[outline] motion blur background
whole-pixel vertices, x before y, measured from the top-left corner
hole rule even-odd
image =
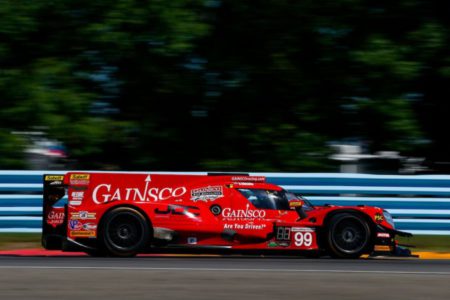
[[[450,141],[448,137],[450,104],[450,1],[441,0],[399,0],[395,1],[329,0],[316,1],[298,0],[223,1],[219,0],[125,0],[31,1],[1,0],[0,5],[0,169],[183,170],[244,170],[259,171],[403,173],[448,173],[450,169]]]

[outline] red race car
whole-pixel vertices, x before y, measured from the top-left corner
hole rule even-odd
[[[245,174],[176,175],[133,173],[94,173],[70,172],[64,175],[44,175],[43,229],[42,242],[45,249],[61,249],[65,251],[84,251],[92,255],[103,255],[127,257],[146,252],[258,253],[301,254],[327,255],[340,258],[357,258],[364,254],[392,254],[398,251],[394,235],[410,235],[395,230],[391,215],[380,208],[367,206],[316,206],[276,185],[267,183],[264,177],[252,176]],[[62,203],[68,194],[68,202]]]

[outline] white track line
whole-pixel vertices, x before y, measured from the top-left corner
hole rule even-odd
[[[125,270],[148,271],[219,271],[230,272],[228,271],[237,272],[276,272],[311,273],[342,273],[375,274],[393,274],[395,275],[400,274],[423,275],[439,275],[450,276],[450,272],[417,271],[401,271],[379,270],[347,270],[325,269],[270,269],[236,268],[175,268],[141,267],[117,267],[73,266],[4,266],[0,265],[0,269],[38,269],[61,270],[59,269],[74,270]]]

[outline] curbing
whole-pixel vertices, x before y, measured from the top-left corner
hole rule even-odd
[[[415,252],[411,253],[414,255],[418,255],[420,259],[434,259],[432,260],[438,259],[436,260],[443,259],[450,259],[450,253],[446,252],[429,252],[421,251],[419,252]]]
[[[0,256],[25,256],[23,257],[32,256],[87,256],[87,254],[80,252],[63,252],[58,250],[56,251],[51,251],[40,248],[25,248],[27,249],[4,250],[0,250]],[[419,255],[418,259],[441,260],[450,260],[450,253],[446,252],[429,252],[422,251],[418,252],[413,252],[412,255]],[[218,257],[221,255],[206,255],[184,254],[142,254],[138,256],[171,257],[171,256],[176,257],[209,257],[211,256]],[[410,259],[410,257],[395,257],[398,259]],[[367,260],[367,254],[361,257]],[[388,255],[386,258],[390,258]]]

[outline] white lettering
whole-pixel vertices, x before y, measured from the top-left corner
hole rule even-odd
[[[249,209],[249,205],[248,203],[245,210],[243,209],[233,210],[230,208],[224,208],[222,212],[222,216],[226,218],[263,218],[267,215],[266,214],[265,210],[255,210]]]
[[[311,233],[309,232],[303,232],[299,231],[301,232],[296,232],[294,235],[294,240],[295,246],[299,247],[304,246],[309,247],[311,246],[313,241],[313,237]]]
[[[130,198],[130,193],[132,189],[133,188],[126,188],[126,193],[125,200],[129,200]]]
[[[114,200],[120,201],[121,199],[120,191],[118,188],[114,193],[111,199],[111,201],[116,201]]]
[[[179,197],[183,195],[187,192],[187,189],[184,187],[177,187],[179,188],[175,188],[172,194],[173,197]]]
[[[136,199],[137,196],[139,199],[139,201],[145,201],[145,194],[141,194],[140,190],[137,188],[135,188],[133,189],[135,194],[134,193],[133,201],[137,200]]]
[[[175,188],[167,187],[161,188],[154,187],[147,190],[147,195],[143,194],[139,188],[125,188],[125,193],[122,192],[121,188],[112,189],[110,184],[100,184],[94,188],[92,195],[93,203],[99,204],[106,203],[112,201],[127,201],[129,200],[141,202],[148,201],[154,201],[154,202],[166,200],[171,198],[175,198],[183,196],[187,191],[186,187],[179,187]],[[125,198],[122,197],[125,195]]]
[[[94,189],[92,198],[95,204],[101,204],[97,197],[97,194],[100,188],[105,187],[106,187],[107,190],[105,191],[109,192],[111,188],[111,185],[105,184],[101,184],[94,188]],[[104,194],[103,197],[103,203],[107,203],[110,196],[111,195],[106,194]]]
[[[159,196],[159,200],[165,200],[171,197],[172,193],[172,189],[170,188],[164,188],[160,191]],[[164,196],[164,192],[167,191],[166,196]]]
[[[64,217],[64,212],[59,212],[51,211],[48,215],[48,220],[56,220],[63,219]]]
[[[149,198],[150,196],[153,200],[154,201],[158,201],[158,188],[150,188],[148,192]]]

